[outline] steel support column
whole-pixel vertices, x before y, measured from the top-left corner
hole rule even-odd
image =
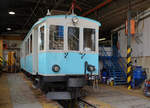
[[[128,26],[127,31],[128,29],[127,43],[127,78],[128,90],[132,89],[131,88],[132,76],[132,69],[131,56],[131,35],[132,37],[131,32],[131,28],[130,30],[131,26],[131,21],[130,23],[131,19],[131,13],[129,9],[128,14],[128,23],[127,28]]]

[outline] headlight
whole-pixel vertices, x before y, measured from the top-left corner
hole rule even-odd
[[[91,72],[95,71],[95,66],[92,65],[88,65],[87,69],[90,73]]]
[[[76,24],[80,21],[79,20],[77,17],[73,17],[72,20],[73,23]]]
[[[53,64],[52,69],[54,72],[58,72],[60,70],[60,66],[58,65],[54,65]]]

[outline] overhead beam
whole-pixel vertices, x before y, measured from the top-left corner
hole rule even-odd
[[[108,31],[117,28],[115,27],[119,27],[122,23],[123,25],[126,19],[126,14],[128,10],[128,6],[126,5],[122,6],[117,6],[121,8],[117,8],[113,10],[109,13],[109,12],[105,14],[102,15],[104,16],[99,17],[98,22],[99,20],[102,24],[102,29],[100,30],[104,31]],[[136,11],[135,12],[140,10],[140,11],[144,10],[143,11],[149,7],[150,1],[148,0],[138,0],[134,2],[132,2],[132,10]]]
[[[108,14],[107,17],[105,16],[100,17],[98,20],[102,21],[100,22],[105,22],[105,23],[113,21],[111,20],[114,19],[117,15],[119,17],[120,16],[121,17],[126,16],[126,14],[128,10],[127,6],[128,8],[127,4],[126,6],[122,7],[113,11],[115,12],[112,14]],[[133,4],[132,5],[132,10],[144,10],[148,8],[149,6],[150,1],[148,0],[143,0],[145,1],[142,0],[137,2]],[[124,20],[122,18],[120,19]]]
[[[117,16],[115,15],[125,10],[127,11],[128,9],[128,0],[125,5],[119,6],[121,8],[116,8],[111,11],[104,14],[97,19],[99,20],[109,18],[111,16]],[[144,2],[150,2],[149,0],[137,0],[133,2],[131,2],[132,8],[133,9],[135,9],[136,5],[140,5],[142,7],[146,7],[142,5],[146,3]]]
[[[82,16],[86,16],[91,13],[102,7],[111,2],[113,1],[111,0],[106,0],[105,2],[101,3],[94,8],[89,10],[89,11],[86,12],[82,14]]]

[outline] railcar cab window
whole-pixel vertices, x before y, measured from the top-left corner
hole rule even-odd
[[[84,42],[82,43],[84,44],[83,47],[84,51],[87,52],[91,51],[95,51],[96,37],[95,33],[95,29],[88,28],[84,28],[83,31],[84,37],[83,38]]]
[[[49,49],[52,50],[63,50],[64,48],[64,26],[56,25],[50,25],[49,30],[50,28],[49,37]]]
[[[77,27],[68,27],[68,50],[77,51],[79,50],[79,28]]]
[[[41,26],[43,27],[40,27],[40,39],[39,37],[40,50],[44,50],[44,42],[45,30],[45,26]]]

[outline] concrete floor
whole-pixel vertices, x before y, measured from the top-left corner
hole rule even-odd
[[[33,88],[32,86],[32,82],[25,77],[22,73],[11,73],[9,74],[2,74],[2,76],[0,76],[0,108],[62,108],[59,104],[53,101],[47,100],[46,99],[44,95],[38,90]]]
[[[5,75],[1,75],[0,78],[0,108],[13,108],[13,106],[11,102],[10,92],[9,89],[7,80],[7,76]]]
[[[0,108],[61,108],[61,106],[59,106],[59,104],[53,101],[46,100],[44,96],[39,90],[32,88],[32,84],[30,80],[26,79],[24,75],[22,73],[16,74],[13,73],[9,74],[4,74],[1,76],[0,77]],[[90,88],[92,87],[87,87],[85,88],[88,94],[88,96],[84,99],[88,102],[96,106],[98,107],[96,108],[150,108],[150,98],[144,96],[142,92],[142,90],[127,90],[127,88],[123,86],[112,87],[104,85],[100,85],[99,88],[95,89]]]
[[[127,90],[127,88],[123,86],[116,87],[112,87],[104,85],[100,85],[100,87],[98,89],[92,90],[88,88],[89,92],[88,93],[89,95],[87,100],[89,101],[93,101],[91,102],[92,104],[94,100],[95,101],[100,102],[98,103],[102,103],[99,106],[101,105],[101,107],[99,107],[99,108],[103,107],[101,108],[150,108],[150,98],[144,96],[142,92],[142,90]]]
[[[42,106],[34,96],[28,85],[26,84],[22,77],[21,78],[19,74],[9,74],[7,75],[8,79],[7,77],[8,81],[8,85],[10,89],[11,98],[13,106],[13,108],[42,108]]]

